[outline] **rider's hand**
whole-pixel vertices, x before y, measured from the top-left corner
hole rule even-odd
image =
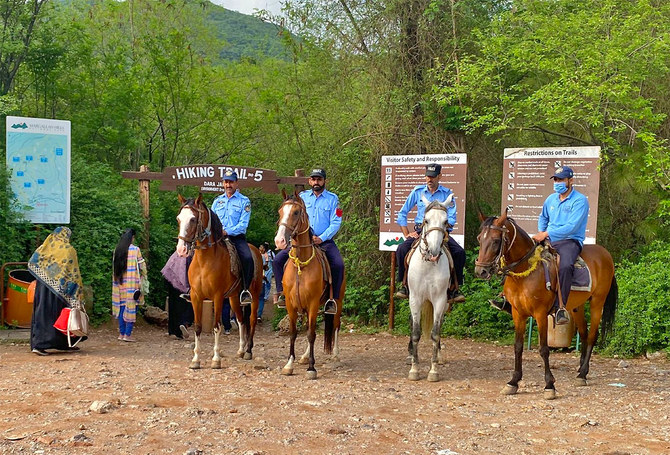
[[[226,229],[222,230],[222,234],[223,236],[227,236],[228,234],[226,230],[224,230]]]
[[[407,236],[409,238],[413,238],[415,239],[419,237],[419,233],[415,231],[411,231]]]
[[[314,234],[313,239],[314,244],[318,245],[322,243],[323,242],[321,238],[315,235]]]
[[[543,241],[549,237],[549,236],[548,232],[544,231],[543,232],[539,232],[533,236],[533,239],[537,242],[539,243]]]

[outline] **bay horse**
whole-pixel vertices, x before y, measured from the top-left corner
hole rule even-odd
[[[408,376],[409,380],[419,380],[418,362],[418,346],[422,333],[427,336],[429,333],[433,343],[433,350],[430,370],[427,377],[428,381],[434,382],[439,380],[438,365],[441,346],[440,341],[441,329],[445,313],[449,307],[447,291],[450,284],[450,267],[449,260],[445,251],[448,238],[448,225],[447,208],[452,202],[453,195],[450,195],[445,202],[434,201],[430,202],[422,195],[423,202],[426,206],[422,231],[417,249],[411,257],[408,265],[407,280],[409,291],[410,321],[411,331],[409,347],[409,352],[411,359],[411,368]]]
[[[239,296],[242,289],[242,280],[233,273],[230,253],[224,242],[223,230],[219,217],[205,205],[201,194],[195,199],[186,199],[178,194],[181,205],[177,218],[179,229],[177,252],[182,257],[186,256],[192,247],[194,255],[188,270],[188,277],[191,288],[190,295],[194,313],[195,342],[194,355],[190,365],[191,370],[200,368],[200,335],[202,331],[202,304],[204,299],[212,300],[214,307],[214,350],[211,367],[216,369],[221,368],[221,359],[219,349],[219,338],[221,331],[221,318],[224,299],[228,297],[239,324],[239,347],[236,355],[247,360],[252,359],[253,338],[255,332],[257,311],[262,284],[262,261],[260,253],[253,245],[249,245],[254,259],[254,277],[249,287],[252,298],[252,305],[241,306]]]
[[[549,349],[547,341],[548,315],[554,303],[556,292],[547,289],[539,246],[513,219],[508,217],[506,212],[501,217],[487,217],[480,213],[481,226],[478,238],[480,249],[475,265],[475,276],[488,280],[495,274],[507,275],[502,292],[511,304],[515,331],[515,366],[512,378],[500,392],[505,395],[514,395],[518,389],[518,383],[522,378],[522,358],[524,335],[528,317],[534,317],[538,327],[540,354],[544,362],[545,380],[544,399],[556,398],[555,381],[549,366]],[[608,251],[600,245],[584,245],[580,255],[588,265],[592,278],[591,291],[571,291],[565,308],[571,312],[582,341],[579,369],[575,384],[579,386],[585,386],[592,352],[598,336],[598,328],[602,325],[601,335],[604,339],[611,331],[613,325],[618,295],[618,288],[615,276],[613,259]],[[552,289],[558,289],[555,260],[549,263]],[[587,333],[584,306],[590,300],[590,326]]]
[[[322,264],[328,264],[325,255],[313,242],[305,204],[297,192],[289,196],[282,190],[284,201],[278,210],[279,216],[275,243],[278,248],[283,248],[290,244],[289,258],[282,281],[286,300],[286,307],[290,323],[290,350],[288,360],[282,370],[283,375],[293,375],[295,357],[295,342],[297,335],[297,319],[299,314],[306,314],[308,322],[308,347],[298,363],[309,363],[306,375],[307,379],[317,379],[317,372],[315,368],[314,346],[318,313],[328,297]],[[346,274],[340,289],[340,298],[336,300],[337,307],[336,314],[324,314],[324,353],[333,355],[333,360],[339,361],[339,351],[338,338],[341,321],[342,303],[346,285]]]

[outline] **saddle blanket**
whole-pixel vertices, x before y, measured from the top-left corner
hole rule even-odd
[[[590,292],[592,287],[592,279],[590,271],[585,261],[584,261],[580,255],[575,263],[573,279],[571,290],[578,291],[583,291]]]

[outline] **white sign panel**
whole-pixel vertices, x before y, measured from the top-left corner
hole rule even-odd
[[[70,183],[71,125],[70,121],[8,116],[6,120],[6,162],[10,175],[11,188],[18,202],[24,209],[23,217],[33,223],[56,224],[68,224],[70,220]]]

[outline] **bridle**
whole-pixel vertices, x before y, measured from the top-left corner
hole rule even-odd
[[[495,258],[489,262],[485,262],[476,260],[475,265],[479,267],[488,268],[492,269],[495,274],[504,276],[509,275],[516,276],[525,275],[526,272],[516,273],[512,271],[515,267],[532,257],[535,253],[537,246],[536,244],[527,251],[522,258],[506,265],[504,257],[511,249],[517,237],[517,228],[515,222],[509,218],[514,233],[511,241],[508,241],[508,233],[510,232],[506,225],[499,227],[492,224],[484,227],[480,235],[486,236],[489,230],[501,231],[501,239],[500,248]],[[506,250],[505,248],[506,243],[508,245]]]
[[[279,221],[277,223],[278,226],[284,226],[289,232],[289,236],[291,240],[297,239],[298,236],[308,232],[310,228],[309,223],[307,216],[306,211],[301,207],[300,217],[294,226],[292,226],[287,223]],[[300,203],[291,199],[288,199],[282,203],[279,209],[280,212],[285,205],[300,205]],[[314,245],[312,240],[310,237],[310,243],[306,245],[294,245],[295,242],[291,241],[291,246],[301,248],[310,247]],[[298,226],[302,223],[306,224],[306,229],[302,231],[297,231]]]
[[[211,224],[212,214],[210,209],[206,207],[202,209],[188,203],[184,203],[180,208],[179,213],[186,207],[194,211],[196,215],[196,228],[193,236],[189,238],[180,235],[178,238],[184,241],[187,246],[187,253],[194,249],[205,249],[211,247],[217,242],[211,242]],[[204,227],[201,221],[201,214],[206,212],[208,213],[208,222],[206,227]],[[202,243],[208,237],[209,241],[206,245]],[[197,245],[199,243],[202,245]]]
[[[428,243],[426,238],[429,233],[434,231],[438,231],[442,233],[443,237],[443,244],[447,242],[449,234],[447,229],[440,227],[432,227],[421,231],[421,242],[419,245],[419,251],[421,252],[422,258],[426,261],[430,263],[431,259],[428,254]],[[424,215],[424,224],[425,222],[425,214],[432,210],[436,209],[443,211],[447,214],[447,208],[439,204],[431,205],[426,211]],[[440,248],[440,251],[437,257],[437,261],[443,253],[442,248]],[[421,247],[425,245],[425,249]]]

